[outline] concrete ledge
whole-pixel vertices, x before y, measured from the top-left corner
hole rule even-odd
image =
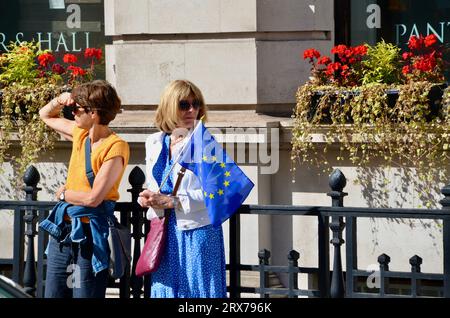
[[[270,127],[272,123],[283,123],[283,125],[291,126],[292,119],[287,117],[273,116],[257,113],[253,110],[231,110],[233,111],[227,110],[224,111],[216,110],[208,112],[208,120],[206,123],[206,127],[223,128],[234,128],[259,127],[263,128]],[[156,129],[154,125],[155,111],[151,110],[130,111],[126,110],[117,115],[116,119],[109,125],[116,131],[139,128],[145,128],[156,131]]]

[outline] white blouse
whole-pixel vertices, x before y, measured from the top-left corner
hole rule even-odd
[[[197,176],[191,171],[187,169],[180,185],[177,194],[179,202],[175,210],[178,230],[190,230],[211,224],[204,201],[203,192],[201,188],[201,184]],[[157,132],[148,136],[145,143],[146,155],[146,187],[152,191],[157,192],[159,187],[152,173],[154,165],[158,159],[161,152],[165,133],[161,132]],[[164,214],[164,209],[155,209],[150,207],[146,214],[147,219],[151,219]],[[188,138],[181,142],[173,149],[172,157],[177,158],[178,154],[186,142]],[[181,169],[181,165],[176,163],[172,171],[172,178],[175,184],[178,177],[178,173]]]

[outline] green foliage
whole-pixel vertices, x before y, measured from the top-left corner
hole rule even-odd
[[[296,95],[297,103],[294,113],[294,122],[292,144],[293,171],[297,161],[318,166],[325,172],[331,169],[329,161],[340,162],[347,158],[359,170],[357,182],[367,186],[362,193],[373,192],[373,182],[364,171],[375,168],[381,171],[396,168],[411,179],[401,186],[407,187],[411,181],[421,201],[428,205],[432,200],[432,193],[439,193],[439,182],[448,182],[450,138],[450,89],[443,84],[446,64],[443,59],[445,49],[434,34],[426,36],[412,36],[408,42],[408,49],[400,56],[400,49],[395,45],[381,41],[374,46],[366,45],[353,46],[337,45],[331,49],[335,62],[312,47],[303,52],[303,58],[312,65],[310,80],[299,88]],[[378,185],[386,191],[388,183],[386,178]],[[328,154],[333,147],[337,154],[334,161]],[[443,100],[435,100],[440,96]]]
[[[64,91],[70,90],[73,86],[93,79],[95,74],[95,68],[102,60],[102,49],[96,48],[88,48],[77,56],[69,53],[64,55],[62,64],[56,62],[56,58],[50,51],[41,51],[38,46],[33,43],[23,42],[19,44],[11,43],[8,52],[0,56],[0,110],[0,171],[2,163],[10,162],[14,169],[15,175],[10,183],[17,188],[21,185],[23,173],[30,164],[36,162],[40,155],[53,148],[54,142],[59,138],[53,130],[49,129],[39,117],[39,110],[55,97]],[[14,157],[11,146],[19,147],[19,155]],[[82,67],[82,63],[90,65],[86,68]]]
[[[379,42],[374,46],[368,46],[367,56],[363,62],[363,75],[362,80],[363,86],[372,83],[397,84],[401,82],[400,48],[390,43],[386,43],[384,40]]]
[[[429,99],[431,89],[438,90],[443,88],[431,82],[411,82],[406,84],[394,86],[383,83],[359,86],[351,90],[341,90],[333,86],[316,86],[308,83],[300,87],[297,92],[297,104],[295,109],[292,145],[292,159],[294,166],[297,161],[310,164],[322,168],[324,172],[331,169],[326,153],[333,147],[340,147],[336,160],[341,161],[347,158],[359,168],[375,165],[379,167],[399,167],[407,170],[414,169],[418,181],[414,185],[420,199],[429,205],[432,191],[436,192],[436,176],[443,182],[448,181],[448,171],[450,140],[450,88],[444,88],[442,106],[438,111],[433,113]],[[322,145],[312,138],[319,133],[323,139]],[[398,94],[387,93],[393,90]],[[360,180],[362,185],[366,180]],[[319,90],[321,95],[316,95]]]
[[[35,162],[40,154],[53,147],[57,135],[47,127],[39,117],[38,111],[61,91],[62,87],[57,82],[57,77],[38,77],[36,58],[39,53],[37,46],[32,43],[25,43],[18,44],[10,44],[9,51],[0,58],[0,85],[2,93],[0,123],[0,164],[4,162],[11,162],[15,168],[16,176],[13,181],[13,185],[19,187],[22,176],[29,164]],[[18,156],[13,156],[10,151],[11,145],[18,146],[20,150]]]
[[[21,45],[13,44],[9,46],[10,51],[2,56],[0,67],[0,87],[6,86],[15,83],[13,84],[24,86],[30,86],[34,84],[38,73],[36,66],[36,53],[38,49],[34,43],[24,43]]]

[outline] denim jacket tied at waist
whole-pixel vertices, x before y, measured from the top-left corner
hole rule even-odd
[[[108,217],[114,217],[114,213],[115,201],[105,201],[96,208],[92,208],[72,205],[64,201],[60,201],[55,206],[48,217],[39,224],[40,228],[46,231],[59,242],[63,241],[65,238],[61,237],[62,233],[62,228],[64,224],[64,215],[67,214],[72,220],[72,229],[70,235],[70,241],[77,243],[82,243],[86,238],[80,217],[86,216],[90,218],[89,224],[91,229],[94,248],[93,247],[92,265],[94,274],[108,268],[109,262],[109,252],[108,238],[109,232]]]

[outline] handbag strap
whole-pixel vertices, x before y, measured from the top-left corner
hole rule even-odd
[[[85,165],[86,175],[90,184],[91,188],[93,187],[94,179],[95,179],[95,175],[92,168],[91,161],[91,145],[89,136],[87,136],[85,143]]]
[[[95,178],[95,175],[92,168],[91,159],[91,145],[89,136],[87,136],[85,143],[85,170],[87,178],[92,189]],[[109,218],[111,217],[107,217],[107,220],[110,227],[114,226],[114,222]]]
[[[172,192],[172,196],[175,196],[177,192],[180,185],[181,181],[184,176],[186,169],[187,168],[183,167],[179,170],[176,183]]]
[[[176,196],[178,189],[181,183],[181,181],[185,174],[186,168],[184,167],[182,167],[178,173],[177,181],[176,181],[175,185],[171,194],[171,196]],[[165,219],[164,222],[166,223],[168,219],[170,209],[165,209],[164,214]]]

